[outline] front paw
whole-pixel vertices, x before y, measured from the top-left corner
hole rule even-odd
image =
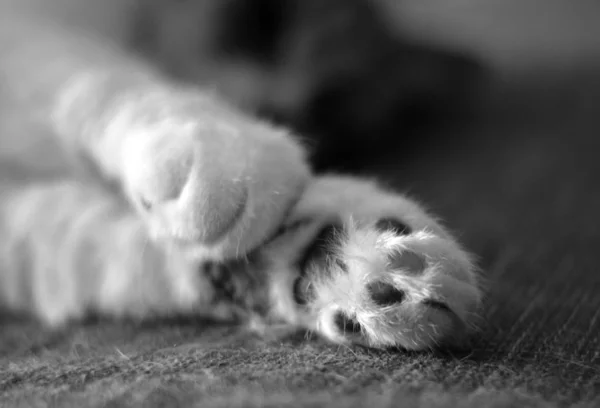
[[[470,335],[475,327],[476,315],[481,299],[481,292],[469,256],[451,239],[442,238],[426,230],[421,230],[404,234],[396,230],[382,230],[364,225],[349,225],[344,231],[333,256],[340,263],[344,265],[344,273],[333,272],[331,281],[315,285],[315,297],[319,299],[335,299],[332,305],[320,304],[323,310],[316,325],[329,339],[339,342],[351,342],[381,348],[398,346],[410,350],[432,349],[439,346],[462,347],[468,344]]]
[[[340,177],[320,177],[309,186],[288,220],[282,234],[266,247],[270,257],[278,261],[270,279],[276,288],[273,304],[277,314],[290,323],[306,326],[336,343],[360,344],[378,348],[397,347],[413,350],[429,349],[440,345],[456,347],[466,346],[476,322],[482,296],[480,281],[470,257],[444,229],[417,204],[403,196],[382,190],[376,184],[359,179]]]
[[[166,107],[156,113],[158,118],[141,127],[134,136],[127,138],[123,152],[124,187],[128,198],[147,223],[152,237],[160,241],[175,243],[189,251],[195,256],[220,260],[243,255],[261,243],[277,228],[285,214],[301,193],[309,177],[309,171],[301,148],[288,133],[233,110],[215,96],[185,95],[173,101],[165,101]]]

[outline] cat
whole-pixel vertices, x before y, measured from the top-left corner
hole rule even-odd
[[[473,324],[483,291],[470,256],[444,228],[412,199],[379,186],[376,181],[356,177],[315,174],[309,163],[309,149],[286,123],[273,123],[265,111],[280,111],[273,116],[300,117],[319,86],[310,83],[336,74],[310,74],[308,83],[301,80],[305,68],[312,68],[313,57],[302,56],[304,46],[282,47],[300,57],[284,56],[285,63],[273,73],[249,59],[212,58],[214,44],[242,44],[237,40],[211,41],[221,21],[211,17],[230,12],[235,2],[144,0],[94,2],[90,0],[1,0],[0,5],[0,198],[0,304],[11,310],[30,314],[54,329],[95,312],[106,316],[147,318],[155,315],[198,314],[224,319],[240,317],[252,322],[281,323],[315,331],[333,342],[421,350],[446,342],[463,343]],[[346,7],[333,1],[318,6]],[[314,2],[306,10],[319,13]],[[164,24],[162,30],[147,24]],[[280,15],[274,20],[290,23]]]

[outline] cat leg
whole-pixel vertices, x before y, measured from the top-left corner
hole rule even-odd
[[[4,81],[0,99],[0,123],[3,112],[21,112],[24,121],[30,121],[47,128],[70,157],[89,159],[106,179],[116,181],[149,230],[154,240],[176,242],[188,252],[200,258],[223,259],[245,254],[272,234],[303,189],[309,177],[304,150],[287,132],[242,114],[207,90],[176,85],[141,61],[84,32],[60,27],[30,16],[18,16],[0,9],[0,75]]]
[[[335,343],[364,345],[377,348],[400,347],[413,350],[422,350],[441,346],[465,346],[480,321],[478,316],[483,298],[482,280],[470,256],[450,233],[417,203],[406,196],[385,189],[372,181],[353,177],[323,176],[312,182],[286,222],[279,235],[265,246],[263,253],[271,262],[271,287],[276,296],[272,312],[288,321],[311,329]]]
[[[141,318],[188,314],[225,319],[233,317],[221,302],[210,281],[201,273],[200,262],[186,258],[177,248],[153,244],[143,222],[123,200],[97,187],[91,187],[75,180],[15,185],[5,181],[0,184],[0,305],[8,310],[33,315],[49,327],[59,327],[68,322],[86,317],[89,312],[104,316]]]

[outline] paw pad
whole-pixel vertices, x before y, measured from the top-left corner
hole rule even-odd
[[[374,282],[367,285],[367,290],[370,296],[372,301],[379,306],[386,307],[384,306],[389,306],[403,302],[405,295],[404,291],[396,288],[389,283],[381,282]]]
[[[389,262],[391,268],[395,270],[400,270],[405,273],[410,273],[415,275],[421,273],[425,270],[426,266],[426,262],[424,258],[414,252],[410,251],[403,251],[396,255],[392,256]]]
[[[337,329],[342,333],[352,333],[356,334],[361,332],[361,325],[354,319],[349,317],[342,312],[337,312],[334,316],[334,323]]]

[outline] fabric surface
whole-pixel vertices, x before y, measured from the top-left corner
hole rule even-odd
[[[506,79],[479,120],[469,126],[449,128],[429,139],[420,151],[395,153],[390,159],[382,160],[370,170],[422,201],[448,221],[448,226],[457,232],[462,242],[477,255],[489,288],[481,331],[470,353],[414,353],[365,350],[334,346],[304,336],[273,333],[263,340],[242,329],[193,321],[158,322],[139,325],[133,323],[97,322],[75,327],[64,333],[44,333],[32,323],[3,321],[0,332],[0,406],[112,407],[131,406],[157,407],[194,406],[369,406],[476,407],[600,405],[600,214],[600,163],[598,159],[600,128],[597,100],[600,96],[600,79],[592,71]]]

